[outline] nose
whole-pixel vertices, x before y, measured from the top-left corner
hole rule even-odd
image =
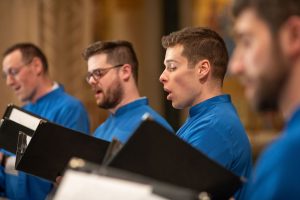
[[[96,81],[95,79],[92,75],[87,81],[89,85],[95,85],[97,83],[97,79]]]
[[[9,75],[7,75],[6,78],[6,85],[8,86],[12,86],[15,82],[15,78],[13,76]]]
[[[238,50],[235,49],[231,57],[229,64],[229,69],[230,73],[236,75],[241,75],[239,74],[243,73],[244,67],[241,54]]]
[[[159,80],[163,85],[167,80],[166,72],[165,71],[167,70],[164,70],[161,75],[160,74]]]

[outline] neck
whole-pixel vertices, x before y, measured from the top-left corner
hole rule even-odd
[[[215,84],[210,84],[212,85],[207,85],[201,89],[200,88],[201,92],[200,91],[199,96],[192,105],[193,106],[202,102],[213,97],[218,96],[223,94],[222,89],[223,88],[219,86],[221,85]]]
[[[31,103],[35,103],[38,99],[50,92],[52,91],[53,84],[54,84],[52,80],[48,77],[44,77],[40,82],[37,87],[35,93],[33,97],[30,101]]]
[[[132,87],[128,88],[124,88],[124,96],[120,103],[115,107],[111,109],[109,109],[109,112],[114,114],[119,108],[132,102],[140,98],[140,95],[136,86],[135,85]]]
[[[280,105],[280,110],[282,111],[284,119],[286,121],[290,118],[293,113],[300,105],[300,95],[299,91],[300,81],[300,58],[299,60],[289,75],[288,81],[281,95],[281,98],[279,103]]]

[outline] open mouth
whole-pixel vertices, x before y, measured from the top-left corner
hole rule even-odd
[[[172,92],[166,88],[164,88],[164,90],[167,94],[167,100],[171,100],[171,98]]]
[[[102,94],[104,92],[100,89],[94,89],[95,97],[96,97]]]
[[[164,91],[168,93],[170,93],[170,90],[166,88],[164,88]]]
[[[20,91],[21,87],[22,86],[18,86],[13,88],[14,92],[16,92]]]

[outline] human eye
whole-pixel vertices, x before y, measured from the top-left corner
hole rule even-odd
[[[251,40],[248,38],[244,38],[241,42],[241,46],[245,48],[247,48],[251,46]]]
[[[102,70],[101,69],[97,69],[92,72],[93,76],[97,78],[97,79],[101,78],[104,74]]]
[[[173,63],[168,64],[166,66],[166,70],[170,72],[172,72],[176,70],[177,68],[177,66]]]
[[[251,47],[252,43],[252,38],[248,35],[242,35],[237,41],[237,43],[240,47],[247,48]]]
[[[14,68],[10,68],[7,73],[7,75],[14,76],[15,76],[19,73],[20,69]]]

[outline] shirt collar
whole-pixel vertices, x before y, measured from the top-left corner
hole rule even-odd
[[[123,106],[118,109],[113,115],[118,116],[116,115],[120,115],[127,112],[128,110],[132,110],[133,109],[144,105],[148,105],[148,99],[146,97],[142,97],[138,99]]]
[[[64,87],[62,85],[58,84],[56,85],[54,84],[50,92],[49,92],[38,99],[37,100],[35,103],[28,103],[31,104],[35,104],[42,101],[47,98],[51,96],[55,95],[60,92],[63,92],[64,91]]]
[[[206,112],[207,109],[211,109],[211,106],[221,103],[231,102],[231,97],[229,95],[225,94],[221,95],[219,95],[208,99],[195,105],[196,106],[191,107],[189,111],[189,116],[192,117],[199,113]]]
[[[300,118],[300,106],[299,106],[292,115],[290,119],[288,120],[286,124],[285,133],[291,134],[292,133],[299,134],[299,132],[297,131],[293,131],[296,130],[300,130],[299,126]]]

